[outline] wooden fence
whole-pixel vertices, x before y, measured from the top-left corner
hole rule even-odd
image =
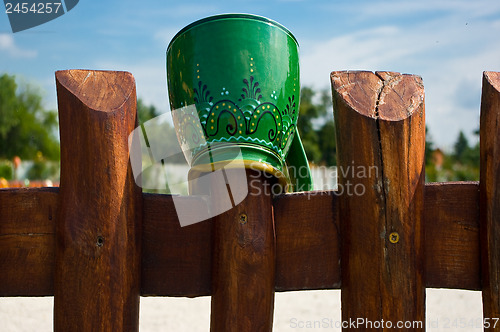
[[[61,139],[61,188],[0,189],[0,296],[54,296],[54,330],[59,331],[138,331],[139,296],[164,296],[183,297],[212,296],[211,331],[268,331],[272,329],[274,292],[301,290],[341,289],[343,323],[361,318],[374,322],[420,321],[424,324],[407,330],[425,330],[425,287],[450,288],[482,291],[486,330],[500,331],[500,323],[493,326],[493,318],[500,318],[500,73],[484,72],[480,130],[481,182],[424,183],[424,153],[425,143],[424,90],[420,77],[389,72],[333,72],[331,76],[337,135],[339,170],[377,169],[376,175],[364,176],[359,172],[339,171],[339,189],[365,189],[361,195],[329,191],[305,192],[272,196],[264,191],[256,195],[269,179],[254,176],[248,197],[235,208],[210,220],[180,228],[171,195],[141,194],[132,177],[127,141],[129,133],[137,126],[135,82],[130,73],[70,70],[56,73]],[[176,201],[191,207],[194,213],[206,203],[198,196],[185,196]],[[381,327],[355,326],[361,330],[385,330]],[[349,323],[343,330],[355,329]]]

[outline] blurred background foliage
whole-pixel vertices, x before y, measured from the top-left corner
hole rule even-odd
[[[29,169],[24,172],[27,179],[58,179],[60,153],[59,148],[57,111],[44,109],[41,91],[28,84],[20,84],[14,75],[2,74],[0,78],[0,178],[11,180],[16,178],[16,158],[20,158],[23,162],[29,161]],[[329,90],[316,91],[312,88],[305,86],[301,91],[298,126],[308,158],[312,166],[336,166],[336,140],[331,95]],[[453,147],[447,151],[435,146],[431,134],[426,127],[426,143],[425,158],[426,178],[427,182],[442,181],[477,181],[479,177],[479,131],[474,132],[475,142],[470,143],[464,132],[460,132]],[[162,122],[161,131],[147,138],[148,145],[176,141],[175,130],[169,122]],[[149,120],[157,118],[162,113],[153,105],[146,105],[139,97],[138,102],[138,111],[139,121],[142,126]],[[168,163],[186,163],[178,148],[172,144],[161,144],[172,147],[172,151],[167,151],[165,155],[170,155]],[[159,142],[148,141],[153,139]]]
[[[11,159],[17,156],[23,159],[33,159],[39,151],[46,160],[59,160],[59,144],[56,136],[57,132],[57,113],[52,110],[46,110],[42,105],[42,97],[39,91],[28,85],[21,86],[17,84],[14,76],[3,74],[0,78],[0,158]]]
[[[46,179],[58,176],[58,169],[57,165],[60,158],[59,142],[57,136],[58,125],[57,114],[54,110],[48,110],[43,107],[41,92],[32,86],[18,84],[15,77],[4,73],[0,78],[0,177],[10,180],[16,177],[18,163],[13,159],[30,160],[31,164],[26,176],[32,179]]]

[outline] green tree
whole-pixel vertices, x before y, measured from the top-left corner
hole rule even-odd
[[[298,129],[309,161],[311,161],[317,164],[336,165],[336,153],[335,128],[333,119],[328,117],[328,111],[332,111],[331,104],[331,97],[327,90],[320,91],[319,102],[314,102],[314,98],[317,94],[309,87],[302,87],[301,92],[299,111]]]
[[[479,170],[480,164],[480,147],[479,140],[473,147],[469,147],[465,152],[463,156],[463,162],[466,164]],[[479,137],[479,129],[474,131],[474,135],[478,137]]]
[[[452,150],[450,154],[445,154],[443,164],[437,169],[431,162],[430,165],[426,165],[426,176],[428,180],[433,181],[477,181],[479,178],[479,142],[472,147],[471,147],[468,140],[463,131],[460,131]],[[478,135],[477,130],[474,134]]]
[[[466,155],[467,151],[469,148],[469,143],[463,131],[460,131],[457,140],[454,145],[454,150],[453,155],[456,161],[462,163],[464,162],[464,156]]]
[[[432,154],[434,151],[434,144],[429,134],[429,130],[427,124],[425,127],[426,138],[425,136],[425,165],[427,166],[431,164],[432,162]]]
[[[45,110],[42,104],[42,99],[41,94],[28,85],[20,87],[16,82],[15,76],[4,74],[0,76],[0,158],[12,159],[16,155],[24,159],[33,159],[42,154],[43,158],[51,160],[59,160],[60,156],[58,141],[54,134],[57,128],[57,113],[53,111]]]
[[[154,118],[159,116],[160,114],[154,105],[148,105],[150,106],[145,105],[145,104],[141,98],[138,98],[137,103],[137,111],[140,124],[144,124],[147,121]]]
[[[322,153],[322,158],[320,162],[325,164],[329,166],[337,165],[336,152],[336,142],[335,125],[333,120],[327,120],[324,124],[319,130],[318,135],[319,133],[319,146]]]
[[[425,151],[424,155],[425,161],[425,177],[427,182],[433,182],[437,181],[438,177],[438,171],[434,162],[433,158],[433,154],[435,150],[434,148],[434,144],[429,134],[429,130],[426,124],[425,129],[426,136],[425,137]]]
[[[321,158],[321,151],[319,147],[319,139],[318,134],[313,125],[313,120],[323,115],[323,112],[319,106],[312,103],[315,93],[310,87],[303,87],[301,90],[300,97],[299,114],[297,126],[301,137],[302,142],[308,158],[311,161],[318,162]]]

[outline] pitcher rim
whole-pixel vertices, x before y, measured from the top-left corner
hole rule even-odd
[[[206,17],[193,22],[189,24],[176,33],[170,42],[167,48],[166,53],[168,53],[172,45],[177,38],[188,31],[200,25],[214,21],[232,19],[241,19],[257,21],[263,22],[277,27],[281,29],[288,35],[292,38],[299,48],[299,44],[296,38],[288,28],[278,22],[263,16],[253,14],[243,13],[230,13],[228,14],[220,14]]]

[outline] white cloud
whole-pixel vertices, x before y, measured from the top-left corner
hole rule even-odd
[[[370,25],[359,24],[356,31],[331,29],[333,34],[321,41],[314,36],[299,39],[301,46],[301,84],[319,88],[329,88],[329,73],[333,70],[386,70],[417,74],[423,77],[426,93],[426,118],[433,138],[440,147],[451,147],[460,129],[469,134],[479,126],[479,110],[482,70],[500,71],[500,21],[495,13],[500,12],[500,2],[488,0],[468,1],[444,1],[424,0],[420,2],[400,1],[388,1],[373,3],[366,3],[362,6],[352,6],[353,20],[359,21],[370,20]],[[137,62],[117,63],[113,61],[98,63],[98,68],[130,71],[136,79],[137,93],[147,104],[152,104],[162,111],[169,111],[164,52],[158,58],[144,59]],[[216,10],[210,6],[198,7],[180,5],[155,13],[167,17],[186,17],[186,24],[192,21],[193,15],[205,16]],[[174,35],[185,25],[182,19],[173,21],[154,33],[154,39],[164,51]],[[400,17],[412,17],[412,24],[401,23]],[[347,14],[350,9],[344,8],[343,12]],[[373,19],[379,19],[379,25]],[[421,20],[414,19],[421,16]]]
[[[353,13],[353,18],[363,20],[370,18],[376,18],[382,21],[391,18],[396,18],[408,15],[411,17],[439,12],[442,14],[451,15],[464,14],[471,18],[476,18],[494,15],[500,11],[500,2],[496,0],[478,0],[474,1],[464,0],[427,0],[413,1],[391,0],[386,0],[382,1],[366,1],[361,4],[354,2],[347,4],[332,3],[321,6],[323,10],[328,10],[336,13],[340,10]]]
[[[329,88],[329,73],[334,70],[387,70],[417,74],[423,77],[426,93],[426,118],[433,138],[438,145],[447,148],[451,147],[461,128],[470,136],[473,130],[479,127],[479,117],[481,82],[482,72],[486,70],[500,71],[500,26],[497,21],[479,20],[470,20],[467,25],[461,17],[451,16],[445,19],[425,21],[412,27],[407,26],[383,25],[373,28],[341,34],[324,41],[311,41],[301,42],[301,79],[303,85],[311,85],[317,88]]]
[[[36,51],[22,49],[17,46],[14,39],[13,34],[5,33],[0,33],[0,52],[5,52],[10,56],[14,58],[34,58],[38,55]]]
[[[479,126],[479,108],[482,70],[500,70],[500,43],[490,42],[500,35],[500,26],[492,22],[471,23],[467,26],[457,23],[455,17],[447,20],[424,22],[417,27],[411,28],[393,25],[382,25],[378,27],[342,34],[325,41],[301,40],[301,80],[303,86],[307,85],[319,89],[330,87],[329,73],[334,70],[386,70],[417,74],[423,77],[426,93],[426,118],[433,138],[440,147],[451,147],[461,128],[469,134]],[[166,85],[165,55],[156,58],[146,59],[133,63],[99,62],[96,67],[105,69],[130,71],[136,79],[137,95],[147,103],[154,105],[162,112],[170,110]],[[157,32],[153,37],[165,47],[179,28],[166,28]],[[489,31],[492,35],[485,35],[482,31]]]

